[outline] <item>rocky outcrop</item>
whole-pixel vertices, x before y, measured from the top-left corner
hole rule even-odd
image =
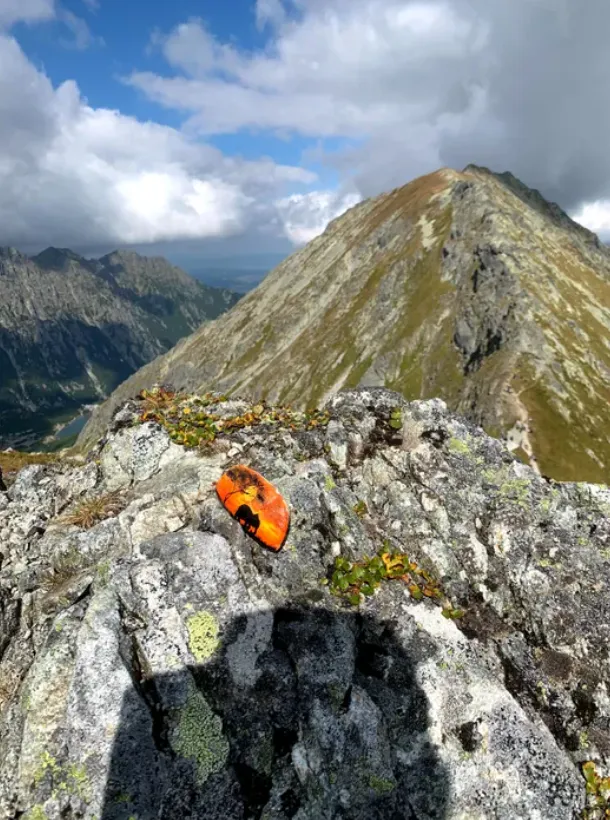
[[[203,328],[129,379],[95,415],[81,440],[85,445],[103,431],[114,408],[139,389],[164,380],[191,391],[213,389],[306,407],[323,401],[341,387],[388,386],[410,399],[440,398],[495,436],[503,435],[511,448],[543,474],[562,480],[608,481],[610,464],[610,251],[558,208],[508,174],[496,174],[470,165],[463,173],[445,169],[363,203],[330,224],[325,233],[281,264],[230,313],[210,326]]]
[[[277,413],[236,401],[174,397],[171,412],[176,424],[141,421],[144,404],[132,401],[122,407],[87,459],[26,467],[0,499],[0,817],[58,820],[63,817],[111,820],[174,818],[301,820],[374,818],[552,820],[603,817],[592,792],[587,799],[582,765],[590,760],[599,776],[610,774],[610,490],[599,485],[550,483],[439,400],[407,402],[398,394],[380,388],[343,392],[330,401],[327,414]],[[272,481],[291,507],[289,540],[277,555],[256,544],[225,511],[214,492],[214,483],[229,466],[246,463]],[[386,580],[354,606],[342,594],[341,570],[378,553],[408,555],[410,572],[441,591],[440,599],[399,579]],[[200,447],[187,449],[176,442],[203,430]]]
[[[66,249],[49,248],[36,257],[29,258],[11,249],[0,249],[0,446],[30,446],[51,430],[54,423],[76,414],[83,405],[96,403],[103,399],[122,381],[147,362],[166,351],[181,338],[232,306],[239,297],[229,291],[206,287],[160,258],[146,258],[130,252],[116,252],[97,260],[88,260]]]

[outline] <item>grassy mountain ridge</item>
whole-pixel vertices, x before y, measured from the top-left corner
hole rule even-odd
[[[93,440],[118,402],[158,380],[193,390],[213,389],[303,406],[321,403],[340,387],[381,384],[402,392],[408,399],[440,397],[495,435],[504,434],[521,456],[546,474],[563,479],[608,481],[610,465],[610,252],[596,237],[509,174],[499,174],[470,165],[462,173],[446,168],[356,206],[330,224],[324,234],[284,261],[228,314],[181,341],[176,347],[135,374],[98,411],[81,437],[81,444]]]

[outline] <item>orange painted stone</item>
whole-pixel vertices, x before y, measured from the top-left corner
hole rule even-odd
[[[243,465],[237,465],[224,473],[216,484],[216,491],[225,508],[242,526],[246,532],[262,544],[275,551],[280,550],[287,536],[290,520],[289,509],[284,499],[274,486],[255,470]]]

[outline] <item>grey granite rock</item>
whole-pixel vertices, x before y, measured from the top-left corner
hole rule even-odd
[[[610,491],[602,486],[550,483],[512,457],[503,445],[434,401],[407,403],[397,394],[380,388],[340,393],[329,403],[330,425],[305,432],[263,426],[241,429],[200,455],[177,446],[154,424],[114,430],[86,465],[59,464],[25,468],[19,475],[0,514],[0,531],[10,533],[0,546],[0,818],[118,820],[189,817],[210,820],[287,820],[508,819],[575,820],[586,804],[582,762],[592,759],[603,775],[610,764]],[[401,581],[387,582],[358,608],[345,605],[322,584],[338,554],[354,560],[373,553],[385,540],[437,577],[452,605],[465,611],[460,619],[443,618],[439,604],[415,600]],[[233,463],[251,464],[275,484],[291,507],[291,526],[285,546],[275,555],[249,538],[217,501],[213,482]],[[85,531],[64,518],[84,500],[113,492],[124,509]]]

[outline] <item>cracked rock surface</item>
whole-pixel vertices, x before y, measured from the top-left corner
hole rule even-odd
[[[586,801],[581,764],[591,759],[603,775],[610,764],[610,490],[593,484],[551,484],[514,458],[501,443],[448,411],[441,400],[407,403],[401,396],[381,388],[341,392],[329,402],[330,423],[304,432],[273,424],[241,429],[197,452],[179,446],[155,423],[132,425],[133,407],[124,406],[85,462],[27,466],[0,500],[0,818],[118,820],[189,817],[210,820],[331,820],[509,818],[565,820],[580,817]],[[416,601],[401,580],[387,581],[358,607],[346,605],[323,584],[339,555],[353,561],[375,553],[384,542],[408,555],[435,578],[463,617],[448,620],[433,600]],[[276,555],[254,543],[220,505],[213,485],[225,469],[240,462],[251,466],[275,484],[291,506],[291,527],[285,547]],[[83,499],[112,497],[111,515],[86,529],[68,521]],[[400,407],[402,427],[393,424]]]

